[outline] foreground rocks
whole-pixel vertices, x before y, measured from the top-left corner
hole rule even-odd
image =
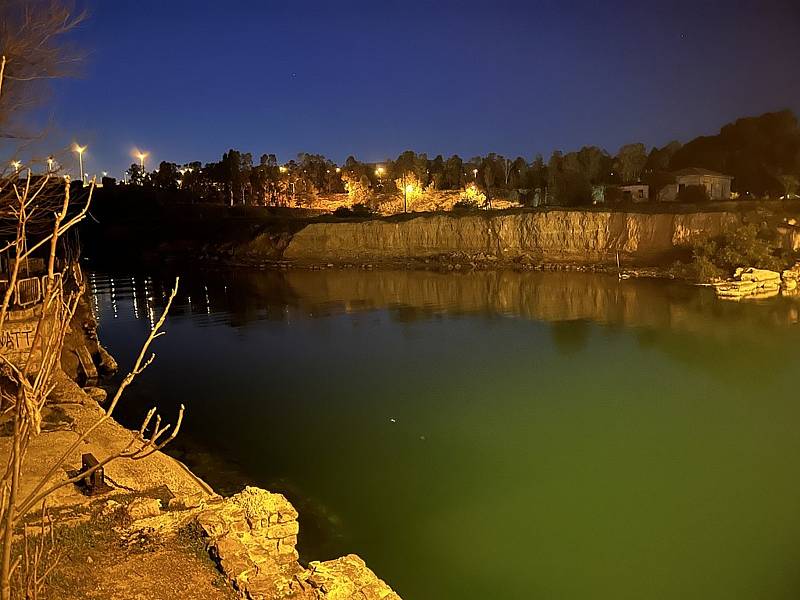
[[[796,294],[800,277],[800,263],[796,263],[791,269],[784,270],[780,273],[771,270],[751,268],[740,268],[735,271],[734,278],[715,285],[715,290],[718,297],[722,299],[761,299],[770,298],[780,294],[791,296]]]
[[[311,600],[399,600],[399,596],[372,572],[358,556],[350,555],[332,561],[312,562],[307,569],[299,564],[296,546],[299,529],[297,512],[283,495],[271,493],[254,487],[247,487],[244,491],[206,509],[197,516],[197,521],[207,539],[211,553],[216,557],[224,574],[243,596],[252,600],[302,599]]]
[[[800,262],[797,262],[792,268],[782,271],[781,276],[783,286],[786,291],[793,292],[798,289],[798,283],[800,283]]]

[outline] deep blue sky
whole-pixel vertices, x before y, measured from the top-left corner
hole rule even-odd
[[[53,143],[76,139],[89,144],[87,172],[107,170],[117,177],[129,165],[132,146],[151,151],[151,161],[214,161],[229,147],[252,152],[256,161],[263,152],[276,153],[282,162],[302,151],[322,153],[341,162],[351,153],[365,160],[382,160],[409,148],[432,155],[457,153],[466,158],[491,151],[525,158],[594,143],[615,152],[621,144],[639,140],[651,145],[717,131],[722,124],[738,117],[788,107],[800,113],[800,2],[513,2],[315,1],[89,0],[90,17],[72,37],[90,53],[81,79],[58,83],[51,108],[58,128]]]

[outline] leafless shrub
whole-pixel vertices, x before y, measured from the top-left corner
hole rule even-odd
[[[65,235],[87,216],[95,185],[94,179],[86,190],[81,184],[81,198],[72,198],[69,178],[60,179],[49,173],[36,177],[23,165],[18,165],[12,175],[0,173],[0,263],[7,272],[0,308],[0,335],[8,325],[8,318],[19,292],[22,274],[33,255],[45,256],[45,273],[32,311],[37,318],[32,342],[22,357],[0,344],[0,413],[10,419],[12,427],[9,452],[0,465],[0,600],[11,600],[11,582],[15,571],[29,598],[35,598],[42,590],[52,565],[52,537],[49,548],[44,535],[31,547],[26,527],[22,527],[22,553],[14,557],[14,536],[26,515],[60,487],[73,484],[116,459],[141,460],[162,448],[178,434],[184,414],[181,406],[174,427],[163,425],[155,409],[150,410],[126,447],[109,453],[93,468],[67,480],[60,476],[86,438],[110,419],[126,388],[154,359],[148,348],[161,335],[166,315],[177,292],[177,281],[163,312],[145,342],[130,373],[122,381],[105,412],[48,466],[48,470],[24,495],[20,494],[23,468],[32,441],[41,434],[42,411],[54,387],[54,376],[58,371],[65,338],[85,288],[79,264],[56,260]],[[15,117],[42,99],[37,83],[68,74],[74,67],[74,58],[57,41],[84,18],[60,0],[6,0],[0,4],[0,137],[19,137],[10,130]]]
[[[73,4],[60,0],[4,0],[0,5],[0,52],[3,57],[3,75],[0,80],[0,137],[7,138],[24,139],[32,136],[24,131],[18,118],[31,109],[41,105],[47,96],[48,82],[53,79],[77,74],[77,70],[83,58],[80,52],[65,45],[64,34],[70,32],[85,19],[87,13],[77,11]]]
[[[26,600],[38,600],[45,588],[49,576],[58,565],[62,555],[55,542],[55,524],[46,509],[46,505],[43,501],[38,525],[31,526],[23,525],[22,544],[21,554],[17,556],[11,570],[11,576],[14,583],[14,590],[17,596]]]

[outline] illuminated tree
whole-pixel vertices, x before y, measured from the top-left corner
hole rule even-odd
[[[373,196],[369,177],[364,173],[359,174],[357,170],[352,169],[343,171],[342,179],[344,183],[344,187],[349,197],[351,205],[360,204],[369,204]]]

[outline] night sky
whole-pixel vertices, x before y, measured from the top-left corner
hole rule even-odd
[[[150,151],[149,167],[161,160],[179,162],[216,160],[230,147],[253,153],[255,162],[262,153],[274,153],[284,162],[302,151],[322,153],[341,163],[349,154],[376,162],[410,148],[433,155],[458,153],[465,158],[490,152],[527,157],[594,144],[614,152],[624,143],[641,140],[649,146],[716,132],[722,124],[739,117],[788,107],[800,113],[800,2],[595,2],[397,2],[235,1],[95,0],[88,3],[90,17],[71,38],[89,52],[82,78],[57,83],[50,108],[57,127],[47,144],[66,146],[72,139],[88,144],[87,172],[122,175],[134,146]]]

